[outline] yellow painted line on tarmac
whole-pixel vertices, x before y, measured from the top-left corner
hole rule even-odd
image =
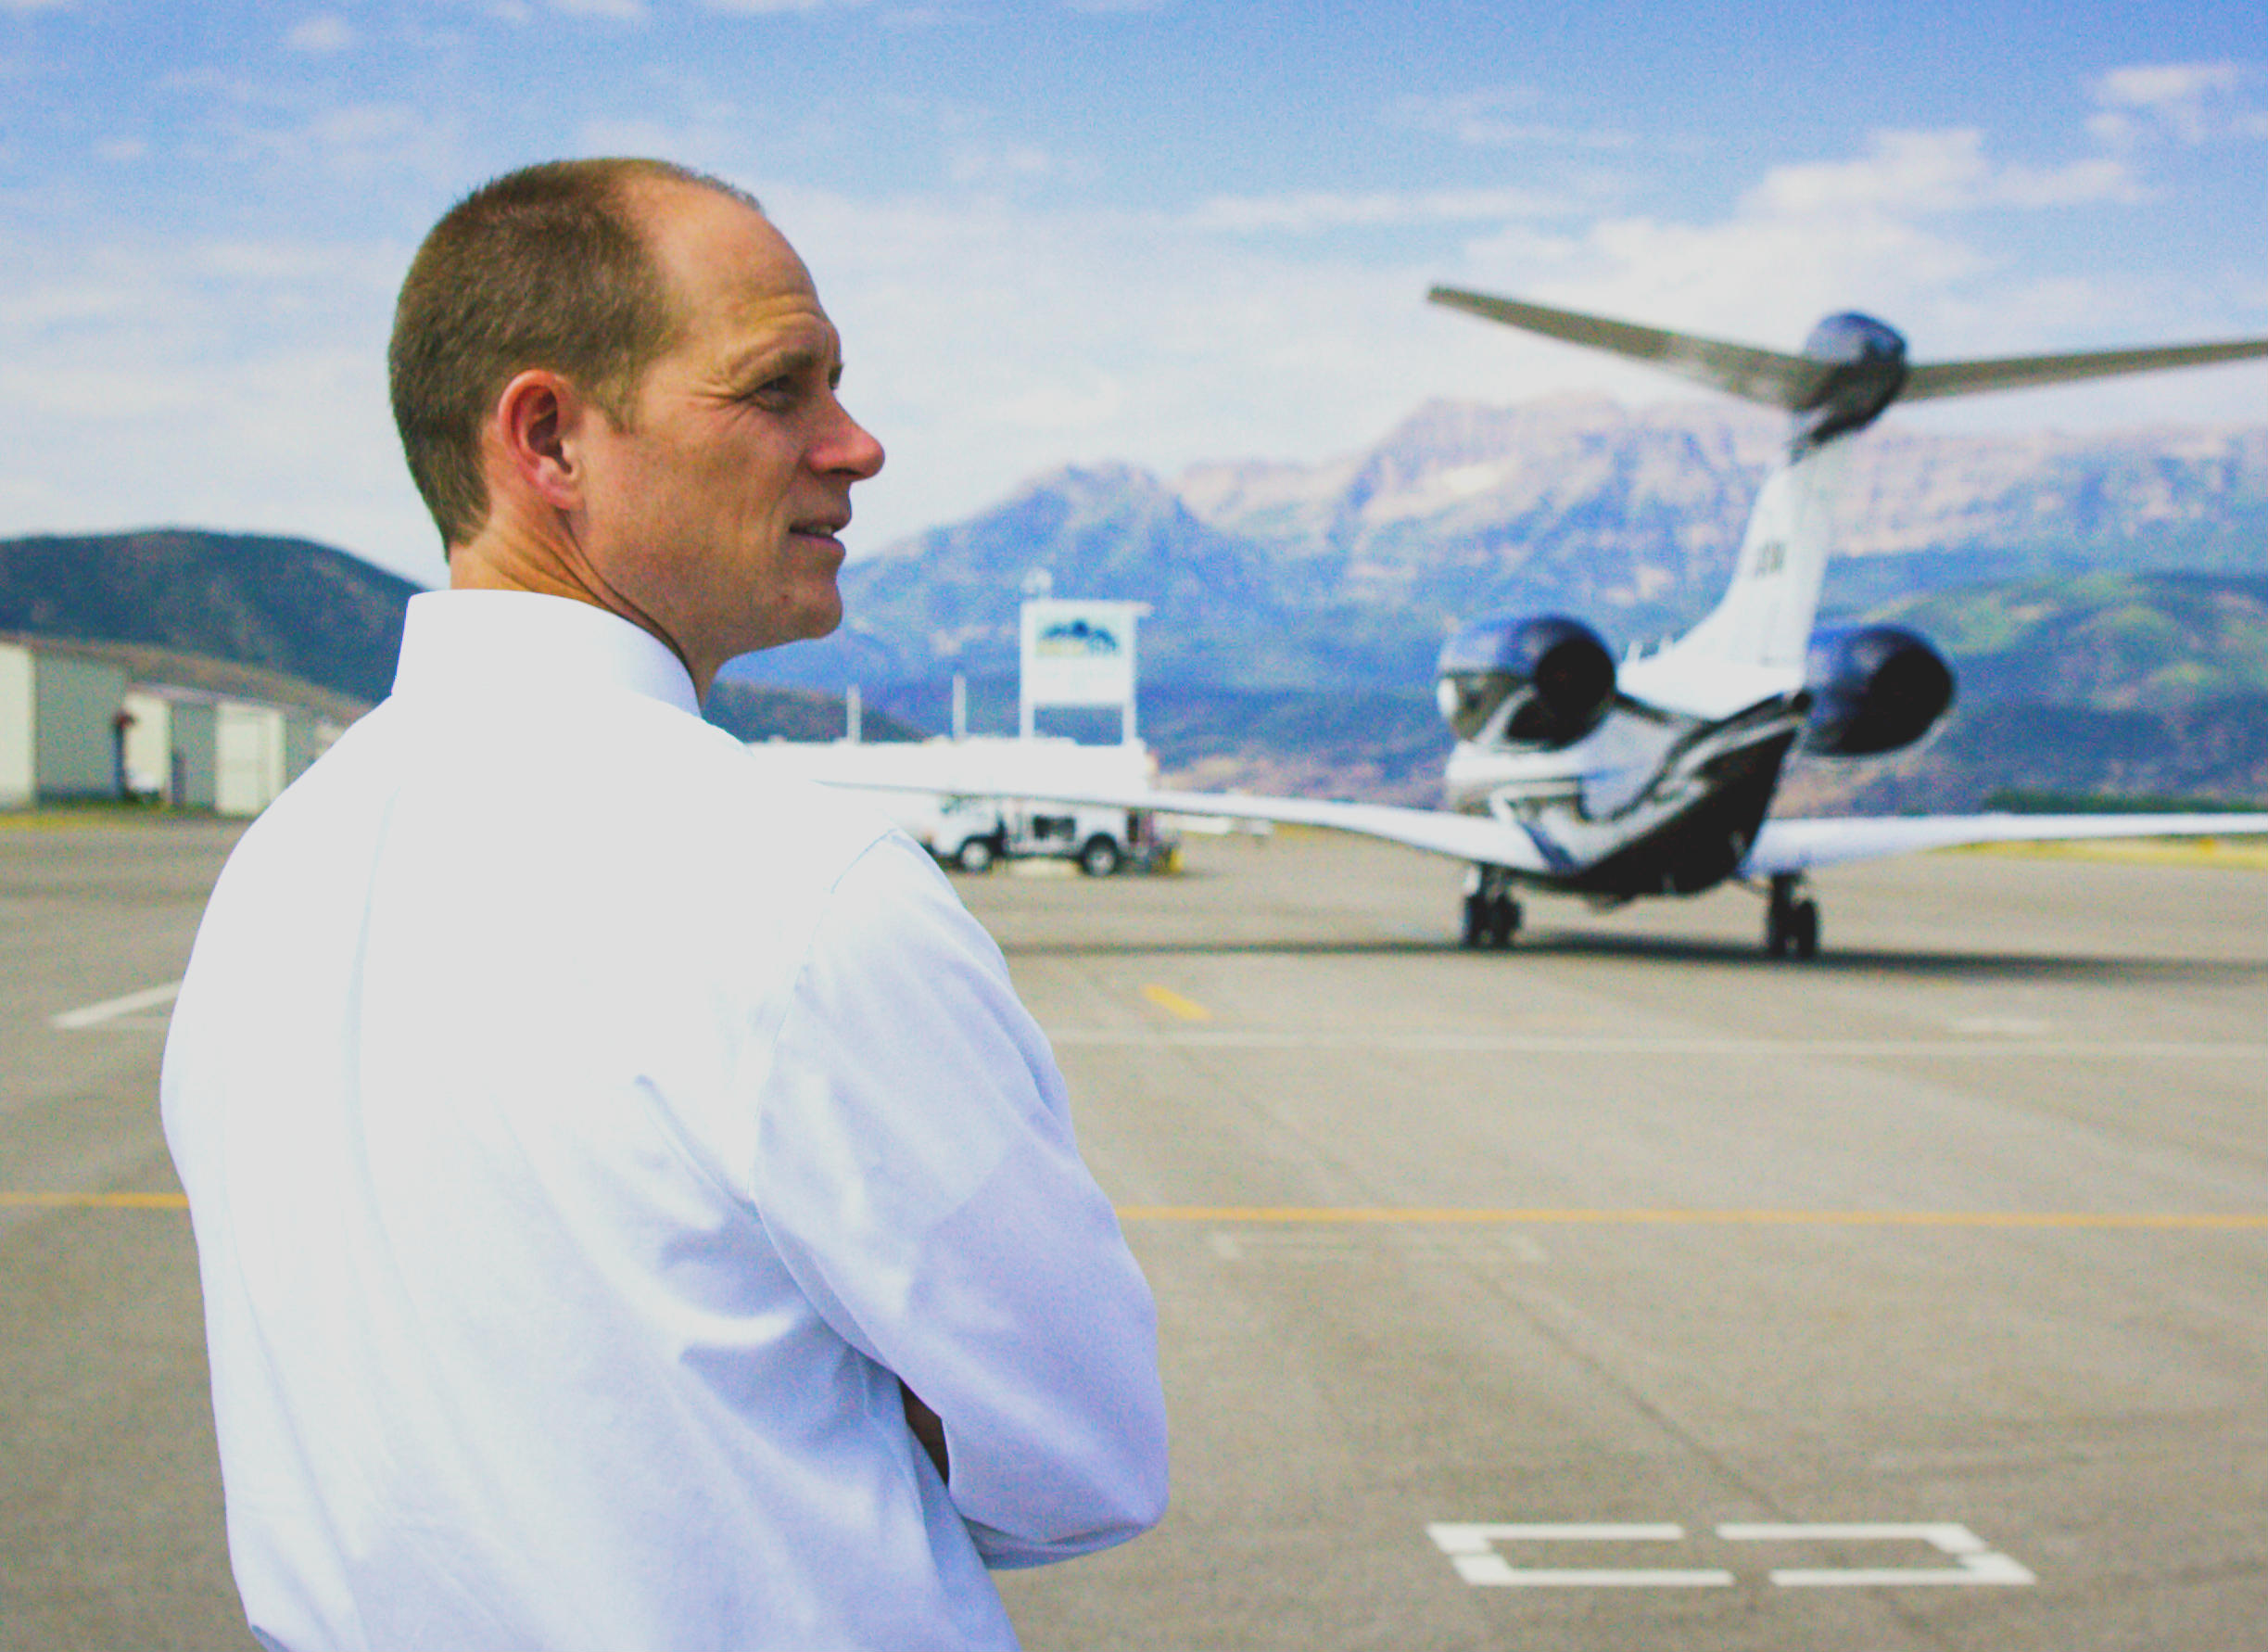
[[[1194,1023],[1212,1020],[1212,1011],[1205,1006],[1162,985],[1147,984],[1142,990],[1144,998],[1177,1019]]]
[[[84,1192],[11,1190],[0,1189],[0,1207],[95,1208],[99,1209],[186,1210],[187,1201],[185,1194],[162,1192]]]
[[[12,831],[44,832],[110,828],[139,829],[188,820],[209,821],[216,818],[209,811],[179,811],[148,807],[107,807],[98,806],[82,808],[69,807],[0,810],[0,832]]]
[[[1740,1210],[1248,1206],[1121,1206],[1116,1214],[1128,1222],[1305,1225],[1519,1225],[1803,1226],[2268,1231],[2268,1213],[2165,1213]]]

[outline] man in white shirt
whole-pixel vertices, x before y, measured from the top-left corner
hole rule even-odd
[[[406,452],[449,548],[452,590],[413,598],[395,691],[252,826],[214,890],[168,1038],[161,1106],[198,1240],[233,1564],[254,1633],[271,1648],[995,1649],[1016,1642],[986,1569],[1067,1559],[1137,1535],[1163,1513],[1164,1430],[1150,1296],[1073,1142],[1061,1080],[997,953],[922,853],[877,817],[755,769],[697,705],[725,659],[833,629],[850,490],[883,456],[836,400],[841,349],[800,260],[745,196],[658,162],[573,162],[526,170],[478,190],[436,226],[404,283],[390,364]]]

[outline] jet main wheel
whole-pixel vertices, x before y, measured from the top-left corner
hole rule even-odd
[[[1461,941],[1465,947],[1501,949],[1508,947],[1520,928],[1523,915],[1517,900],[1506,892],[1476,892],[1465,896]]]
[[[1792,955],[1802,960],[1817,956],[1820,932],[1820,916],[1817,901],[1800,894],[1801,883],[1795,876],[1783,874],[1773,879],[1768,909],[1765,943],[1768,952],[1776,959]]]
[[[1518,901],[1509,894],[1500,894],[1493,897],[1489,915],[1489,944],[1497,950],[1508,947],[1520,928],[1523,915]]]
[[[1788,940],[1795,957],[1800,959],[1808,959],[1817,956],[1820,931],[1819,910],[1816,900],[1806,898],[1795,903],[1790,916]]]

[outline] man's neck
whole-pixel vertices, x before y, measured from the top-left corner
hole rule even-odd
[[[629,621],[665,643],[686,666],[699,697],[705,700],[710,683],[687,659],[673,638],[602,578],[571,542],[561,543],[551,535],[528,533],[511,522],[492,519],[467,542],[451,547],[448,554],[450,589],[523,591],[579,601]]]

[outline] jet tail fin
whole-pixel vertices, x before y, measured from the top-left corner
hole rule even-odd
[[[1768,476],[1755,504],[1731,579],[1717,605],[1674,645],[1678,654],[1780,670],[1800,680],[1831,550],[1831,506],[1846,461],[1844,447],[1818,449],[1782,464]]]
[[[2268,356],[2268,339],[1928,364],[1907,364],[1903,338],[1879,322],[1855,313],[1821,321],[1802,355],[1792,355],[1446,286],[1436,286],[1430,300],[1546,337],[1637,360],[1700,384],[1793,413],[1796,422],[1786,459],[1760,492],[1730,587],[1718,606],[1675,645],[1681,654],[1799,674],[1829,556],[1829,502],[1842,466],[1837,438],[1866,427],[1896,399],[1925,399]]]

